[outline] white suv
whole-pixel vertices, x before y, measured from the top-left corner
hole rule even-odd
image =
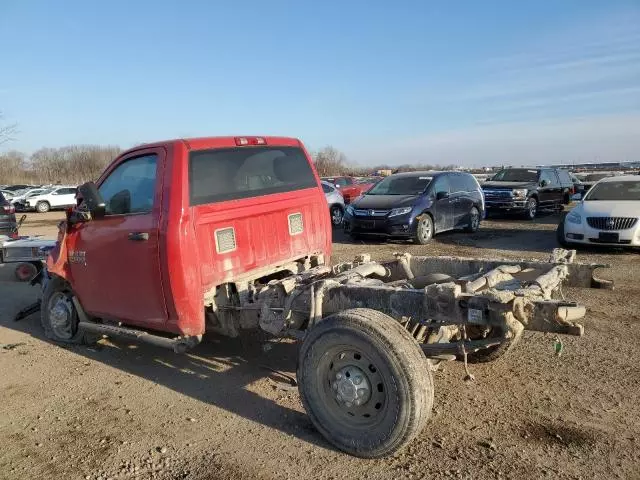
[[[26,199],[26,209],[33,209],[40,213],[45,213],[52,209],[58,209],[76,205],[76,187],[66,186],[57,186],[39,195],[33,196]]]

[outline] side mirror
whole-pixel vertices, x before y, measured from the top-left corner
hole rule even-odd
[[[547,180],[542,180],[540,183],[541,186],[544,187],[548,186],[549,185],[549,181]]]
[[[449,197],[449,193],[448,192],[440,191],[436,193],[436,200],[440,200],[445,199]]]
[[[94,182],[88,182],[77,188],[83,201],[92,218],[96,219],[104,217],[105,213],[105,203],[97,187]]]

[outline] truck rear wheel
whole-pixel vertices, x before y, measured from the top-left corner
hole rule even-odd
[[[78,327],[79,320],[77,312],[71,299],[72,295],[70,287],[63,279],[54,276],[48,282],[41,301],[41,322],[46,337],[56,342],[74,344],[84,344],[88,345],[96,342],[100,339],[99,335],[94,334],[82,331]]]
[[[423,428],[431,414],[433,402],[433,380],[427,360],[414,338],[393,318],[371,309],[353,309],[329,316],[309,331],[301,347],[297,373],[302,402],[314,425],[327,440],[343,451],[363,458],[377,458],[393,453],[408,444]]]
[[[467,353],[467,361],[470,363],[486,363],[495,361],[507,354],[518,342],[521,336],[516,336],[514,339],[507,340],[500,344],[496,345],[473,352]],[[503,329],[498,327],[492,327],[485,331],[480,327],[467,327],[467,329],[470,340],[480,340],[492,338],[500,338],[505,336]],[[459,356],[459,360],[462,360],[463,356]]]

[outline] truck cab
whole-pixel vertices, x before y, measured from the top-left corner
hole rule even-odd
[[[139,146],[122,154],[109,165],[95,184],[102,203],[101,211],[89,213],[81,197],[79,206],[64,224],[57,248],[49,259],[49,272],[59,284],[73,292],[85,316],[187,337],[200,336],[205,332],[205,310],[211,313],[215,302],[237,303],[254,281],[301,270],[324,263],[330,257],[331,227],[323,192],[309,156],[300,141],[292,138],[260,137],[220,137],[174,140]],[[210,326],[233,336],[238,333],[234,325],[220,325],[212,314]],[[53,301],[61,301],[59,313],[70,307],[59,294]],[[76,334],[71,327],[63,340],[72,340]]]

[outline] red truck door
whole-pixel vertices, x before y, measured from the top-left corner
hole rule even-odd
[[[165,149],[158,147],[135,151],[122,158],[109,169],[98,183],[100,192],[106,204],[106,213],[104,217],[74,226],[68,238],[69,263],[75,291],[87,313],[97,316],[122,320],[135,325],[157,328],[167,321],[167,315],[161,280],[159,258],[159,228],[161,197],[160,184],[166,156]]]

